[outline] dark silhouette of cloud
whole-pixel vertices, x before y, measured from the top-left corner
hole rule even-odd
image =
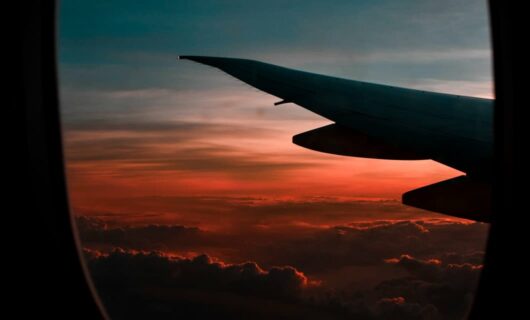
[[[471,285],[463,280],[472,279],[472,276],[477,276],[482,268],[481,264],[476,265],[469,263],[456,264],[452,263],[448,263],[442,260],[435,259],[425,260],[417,259],[409,255],[401,255],[401,258],[389,259],[386,260],[387,263],[395,264],[405,269],[418,278],[428,281],[449,282],[454,283],[467,288]]]
[[[375,221],[323,228],[311,228],[301,231],[293,227],[290,233],[279,235],[277,230],[259,229],[241,230],[240,234],[224,234],[192,227],[156,225],[122,227],[109,225],[99,219],[79,217],[77,221],[84,244],[89,262],[89,267],[103,298],[115,314],[122,314],[127,319],[131,314],[165,318],[154,305],[166,310],[173,316],[191,311],[182,304],[203,310],[197,314],[204,316],[238,317],[240,313],[235,306],[244,304],[250,318],[265,314],[273,318],[310,319],[314,318],[399,319],[462,319],[469,308],[481,268],[482,247],[487,226],[483,224],[440,221]],[[177,258],[155,250],[164,250],[168,252],[207,252],[222,259],[214,259],[209,255],[199,255],[192,258]],[[366,276],[375,276],[373,282],[357,285]],[[273,304],[267,311],[261,308],[265,300]],[[349,272],[338,272],[343,268],[354,268]],[[110,249],[121,246],[126,249]]]
[[[408,275],[381,281],[371,288],[364,290],[334,290],[330,292],[317,292],[313,298],[312,302],[320,306],[334,306],[339,310],[346,311],[361,318],[369,316],[378,319],[464,319],[471,305],[479,274],[482,267],[481,265],[464,264],[460,265],[451,264],[439,259],[422,260],[408,255],[401,255],[401,257],[393,259],[386,259],[387,263],[406,270]]]
[[[395,297],[393,298],[383,298],[377,301],[374,312],[378,319],[428,319],[432,320],[441,318],[436,307],[430,304],[426,305],[422,305],[418,303],[409,303],[402,297]]]
[[[120,249],[116,249],[107,255],[100,255],[90,260],[89,264],[94,278],[107,284],[125,284],[129,286],[140,285],[138,286],[150,285],[211,290],[216,291],[227,291],[241,294],[290,300],[299,299],[302,289],[309,285],[309,279],[302,273],[291,266],[279,267],[274,267],[268,270],[264,270],[254,262],[247,262],[239,264],[226,264],[222,262],[217,262],[207,255],[199,255],[191,259],[183,258],[173,258],[159,252],[153,251],[147,253],[127,251]]]
[[[172,250],[177,247],[182,248],[196,247],[204,241],[204,234],[198,228],[175,225],[149,225],[134,227],[108,227],[106,223],[100,219],[81,216],[76,219],[76,224],[83,242],[88,246],[96,246],[98,249],[120,247],[138,250]]]
[[[273,252],[269,258],[275,263],[286,261],[295,266],[304,266],[305,271],[311,273],[318,273],[333,270],[340,266],[368,266],[379,265],[382,260],[392,257],[398,257],[405,252],[424,259],[446,259],[456,264],[471,263],[480,263],[487,233],[487,225],[478,223],[465,224],[456,222],[450,223],[435,221],[385,221],[338,226],[316,231],[312,233],[278,242],[266,252]]]
[[[98,252],[87,250],[86,254],[91,274],[101,297],[113,319],[139,319],[145,317],[152,319],[164,319],[170,317],[182,317],[199,319],[206,316],[245,318],[245,303],[256,307],[261,303],[280,310],[273,313],[282,316],[282,310],[287,312],[281,317],[287,319],[291,313],[298,314],[297,318],[302,318],[301,314],[314,318],[326,318],[310,314],[301,302],[303,291],[307,288],[314,286],[304,274],[292,267],[275,267],[264,270],[254,262],[247,262],[239,264],[227,264],[215,261],[207,255],[200,255],[191,259],[171,257],[159,252],[135,252],[116,249],[109,254],[102,254]],[[263,316],[269,313],[258,307],[258,312],[249,309],[248,312]],[[290,310],[287,304],[293,304],[296,310]],[[319,311],[315,315],[321,315],[324,311]],[[220,300],[226,305],[218,305]]]
[[[398,292],[407,299],[419,303],[425,303],[433,304],[445,318],[452,319],[458,319],[465,315],[470,306],[475,289],[482,266],[469,263],[457,264],[453,264],[443,260],[435,259],[426,260],[418,259],[409,255],[402,255],[398,258],[385,260],[387,263],[394,264],[399,267],[403,268],[409,272],[410,277],[403,278],[382,282],[375,289],[383,294],[397,294]]]
[[[410,271],[409,276],[383,281],[369,290],[334,290],[322,285],[294,267],[275,267],[265,270],[255,262],[230,264],[215,260],[205,254],[190,258],[173,257],[156,251],[142,252],[117,249],[107,254],[92,250],[85,251],[92,277],[111,315],[118,319],[127,318],[137,319],[147,315],[151,318],[165,318],[169,316],[192,317],[211,316],[242,318],[241,310],[233,306],[241,306],[254,316],[273,315],[280,318],[307,319],[339,319],[351,317],[357,319],[463,319],[469,307],[480,266],[448,264],[440,260],[422,260],[406,255],[385,262]],[[258,306],[264,303],[273,309],[266,312]]]
[[[227,261],[254,260],[267,267],[285,264],[303,267],[306,272],[313,274],[331,273],[340,268],[355,266],[380,266],[385,259],[397,259],[404,253],[429,261],[442,260],[451,265],[479,265],[482,260],[484,246],[487,234],[487,225],[480,223],[447,222],[438,220],[420,221],[378,221],[320,228],[288,225],[282,227],[277,223],[271,228],[262,228],[251,225],[239,224],[239,228],[217,231],[206,231],[196,227],[187,227],[180,225],[165,225],[109,226],[101,219],[83,216],[76,218],[81,237],[86,247],[102,250],[117,247],[135,250],[158,250],[172,252],[208,252]],[[410,263],[412,268],[415,261],[403,260],[403,264]],[[293,216],[287,216],[293,220]]]

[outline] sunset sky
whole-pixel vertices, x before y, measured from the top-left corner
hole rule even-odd
[[[273,266],[288,266],[314,282],[334,289],[341,283],[360,283],[355,275],[363,274],[368,286],[406,274],[411,261],[434,268],[453,268],[441,258],[453,253],[461,256],[459,264],[478,270],[480,263],[473,254],[481,251],[488,227],[408,207],[399,203],[402,192],[463,174],[433,161],[389,161],[336,156],[304,149],[291,143],[292,136],[330,123],[293,103],[275,107],[276,98],[252,88],[212,68],[176,59],[178,55],[206,55],[255,59],[287,67],[351,79],[433,91],[492,98],[491,58],[486,3],[482,1],[283,1],[61,1],[59,28],[60,87],[68,181],[72,209],[94,260],[118,247],[122,250],[153,250],[191,260],[199,254],[207,254],[206,265],[219,261],[221,269],[250,260],[260,265],[255,274],[270,276]],[[323,266],[310,259],[309,246],[298,243],[302,238],[313,244],[314,254],[327,255],[336,263]],[[403,305],[409,298],[397,293],[377,300],[377,304]],[[418,249],[404,238],[433,236],[425,240],[432,250]],[[363,246],[374,260],[360,262],[350,250]],[[366,249],[360,239],[384,246],[385,241],[397,241],[396,248],[382,251],[375,245]],[[331,233],[355,241],[343,246],[330,241]],[[119,257],[135,260],[139,255],[125,251]],[[178,269],[184,266],[187,260],[178,260]],[[444,316],[443,308],[433,303]],[[400,241],[388,236],[395,233]],[[331,246],[339,251],[330,254]],[[395,268],[404,262],[405,269]],[[371,238],[382,231],[380,238]]]

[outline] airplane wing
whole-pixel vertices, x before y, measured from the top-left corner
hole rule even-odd
[[[348,156],[400,160],[431,159],[467,173],[465,175],[407,192],[403,196],[403,204],[468,219],[489,222],[491,213],[491,170],[493,154],[493,100],[424,91],[345,79],[306,72],[252,60],[201,56],[180,56],[179,58],[193,61],[214,67],[254,87],[277,97],[282,100],[274,104],[294,103],[334,122],[333,124],[295,135],[292,142],[303,147],[322,152]]]

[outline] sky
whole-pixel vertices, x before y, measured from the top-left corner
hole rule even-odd
[[[184,274],[188,264],[195,263],[221,274],[247,267],[259,283],[251,294],[255,306],[271,299],[270,286],[286,286],[290,291],[278,298],[276,309],[302,315],[309,308],[329,309],[332,302],[314,298],[325,290],[368,290],[361,302],[332,295],[351,312],[381,316],[397,308],[406,316],[456,318],[466,311],[444,309],[444,304],[394,289],[398,279],[413,279],[439,287],[460,271],[476,276],[488,226],[403,206],[399,201],[403,192],[463,174],[433,161],[392,161],[345,157],[314,152],[292,144],[292,136],[330,123],[293,103],[275,107],[276,98],[252,88],[216,70],[187,61],[177,61],[177,55],[206,55],[255,59],[287,67],[351,79],[440,92],[492,98],[491,58],[486,1],[315,1],[79,1],[61,1],[59,25],[60,96],[70,200],[95,276],[105,288],[105,265],[118,269],[122,261],[141,264],[152,258],[162,268],[175,268]],[[229,292],[226,304],[235,303],[246,287],[232,291],[219,278],[204,288],[190,305],[212,304],[211,290]],[[197,289],[191,284],[178,283],[178,288]],[[397,242],[388,250],[382,250],[388,240]],[[472,292],[473,287],[472,283],[457,292]],[[387,286],[383,293],[374,289],[378,284]],[[416,267],[430,269],[426,277]],[[359,309],[360,302],[369,306],[369,311]],[[328,257],[331,262],[323,266],[321,257]],[[118,315],[120,308],[108,307]],[[254,267],[241,265],[250,260]],[[275,283],[277,271],[282,281]]]

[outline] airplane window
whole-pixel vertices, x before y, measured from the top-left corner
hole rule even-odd
[[[233,318],[237,319],[464,319],[471,305],[482,264],[490,210],[492,142],[492,88],[491,55],[486,1],[385,0],[375,1],[151,1],[147,2],[66,0],[60,2],[59,45],[61,107],[70,202],[86,263],[97,293],[111,319]]]

